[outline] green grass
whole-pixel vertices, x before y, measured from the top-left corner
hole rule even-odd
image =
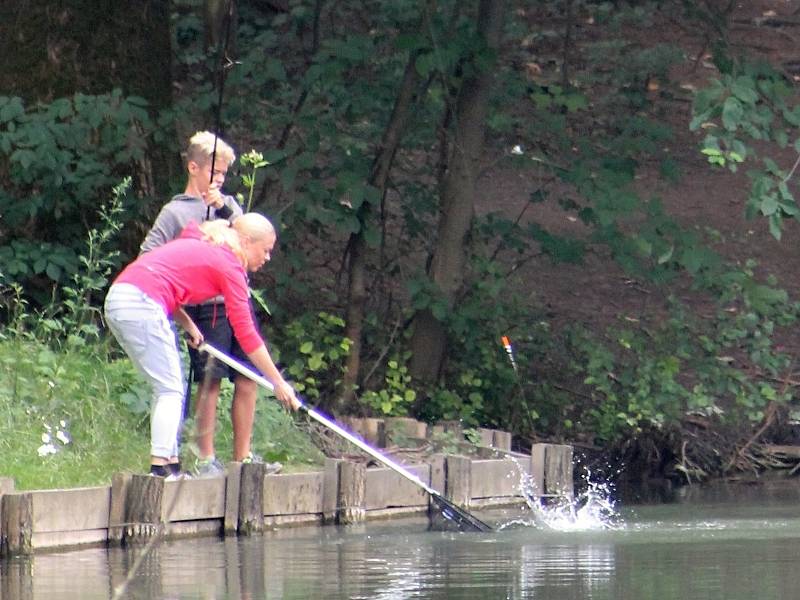
[[[149,461],[149,393],[126,357],[111,359],[105,345],[101,343],[57,351],[30,335],[7,331],[0,341],[0,477],[13,477],[17,489],[46,489],[110,484],[113,474],[122,471],[147,473]],[[322,464],[324,457],[274,399],[265,397],[259,400],[253,438],[253,450],[269,461],[282,461],[288,471],[305,469],[307,465]],[[230,386],[226,385],[219,403],[216,442],[218,458],[230,461],[232,437],[229,415]],[[43,434],[48,434],[56,453],[40,456],[38,449],[44,445]],[[187,465],[192,463],[192,443],[186,443],[181,457]],[[69,437],[68,444],[57,441],[56,434],[60,430]],[[189,419],[183,439],[191,440],[192,423]]]

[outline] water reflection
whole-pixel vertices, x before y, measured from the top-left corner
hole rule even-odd
[[[796,507],[800,493],[796,485],[791,491],[755,493],[748,489],[733,501],[716,490],[682,504],[644,506],[623,510],[619,528],[570,531],[514,526],[490,534],[428,533],[424,519],[412,519],[340,529],[332,527],[283,530],[243,539],[190,539],[161,543],[147,555],[124,597],[178,599],[308,599],[397,600],[409,598],[444,599],[627,600],[786,599],[798,597],[795,582],[800,559],[800,517]],[[122,583],[142,549],[90,549],[0,561],[0,595],[1,599],[112,598],[114,589]],[[504,511],[488,519],[505,522],[520,516]]]

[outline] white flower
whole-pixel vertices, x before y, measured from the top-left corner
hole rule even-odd
[[[44,444],[48,444],[51,442],[51,438],[49,434],[45,432],[41,435],[41,439]]]
[[[51,443],[46,443],[39,447],[37,451],[39,456],[42,457],[53,454],[57,453],[57,449]]]
[[[59,429],[56,434],[56,438],[63,444],[69,444],[71,440],[68,434],[63,431]]]
[[[511,154],[516,155],[521,155],[524,153],[522,148],[521,145],[516,145],[510,150]]]

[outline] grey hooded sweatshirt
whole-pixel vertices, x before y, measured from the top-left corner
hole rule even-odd
[[[224,205],[221,209],[208,208],[202,199],[185,194],[178,194],[163,206],[150,230],[141,245],[139,253],[142,254],[162,245],[176,238],[189,222],[193,221],[199,224],[207,220],[214,220],[220,218],[226,218],[232,221],[244,212],[232,196],[223,196]]]

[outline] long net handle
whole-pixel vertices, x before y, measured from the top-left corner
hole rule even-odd
[[[321,424],[334,431],[377,460],[420,487],[428,493],[437,496],[442,496],[417,476],[376,450],[359,438],[349,432],[336,423],[314,409],[308,406],[301,400],[299,408]],[[273,384],[265,378],[208,343],[202,343],[197,349],[206,352],[269,390],[274,390]]]

